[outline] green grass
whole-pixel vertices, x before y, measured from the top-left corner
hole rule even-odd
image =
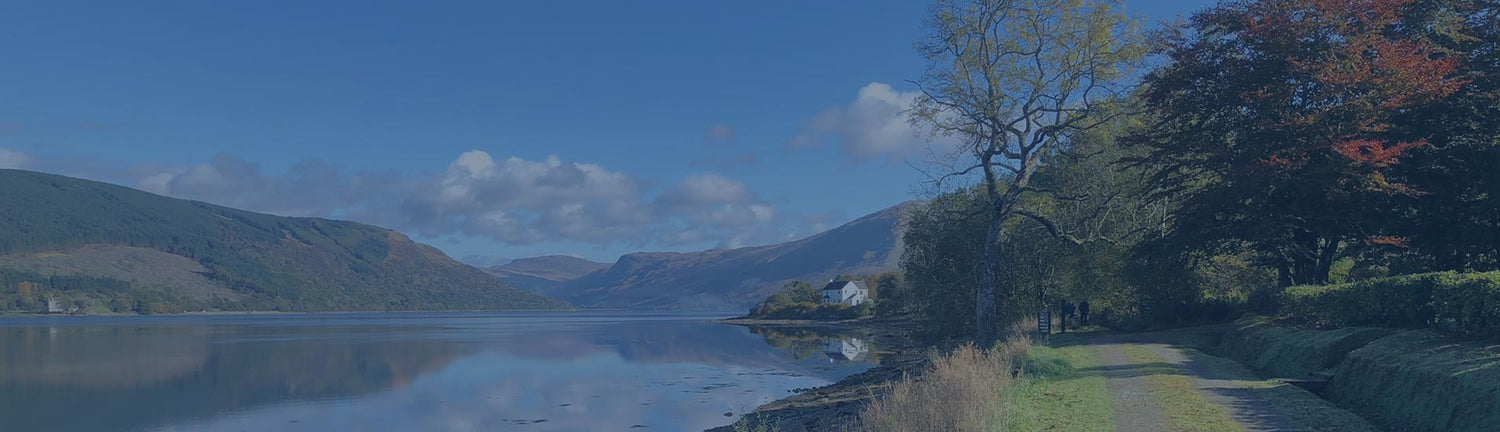
[[[1213,356],[1189,349],[1183,352],[1194,362],[1207,368],[1219,376],[1232,377],[1234,386],[1261,392],[1260,396],[1277,410],[1291,418],[1310,431],[1331,432],[1371,432],[1375,430],[1367,421],[1348,411],[1338,408],[1331,403],[1307,391],[1279,380],[1271,379],[1260,379],[1242,365],[1232,360]]]
[[[1149,374],[1146,378],[1150,394],[1159,401],[1163,414],[1167,417],[1169,429],[1174,432],[1203,432],[1244,431],[1223,409],[1211,402],[1197,390],[1192,378],[1171,367],[1160,367],[1143,371]],[[1129,360],[1134,364],[1156,364],[1165,363],[1164,359],[1143,347],[1125,344],[1122,349]]]
[[[1378,340],[1350,353],[1345,359],[1325,393],[1389,430],[1435,430],[1485,432],[1500,430],[1500,379],[1500,341],[1483,342],[1459,341],[1427,330],[1404,332]]]
[[[1112,399],[1106,384],[1106,379],[1097,369],[1101,362],[1094,351],[1087,346],[1072,346],[1060,348],[1034,346],[1028,351],[1026,364],[1028,376],[1006,390],[1006,398],[1013,406],[1013,416],[1008,419],[1006,430],[1045,431],[1114,431]],[[1054,341],[1064,337],[1053,337]]]
[[[1451,430],[1500,431],[1500,397],[1500,344],[1493,342],[1466,341],[1423,330],[1418,331],[1360,328],[1317,330],[1278,326],[1267,318],[1239,320],[1220,346],[1220,351],[1259,370],[1272,372],[1273,376],[1298,377],[1317,367],[1334,377],[1322,394],[1388,430]],[[1368,423],[1300,389],[1273,380],[1246,384],[1264,386],[1271,402],[1313,429],[1329,431],[1372,430]],[[1217,359],[1204,355],[1210,365]]]
[[[1312,330],[1277,326],[1270,317],[1257,316],[1238,320],[1216,348],[1207,351],[1234,359],[1267,376],[1286,378],[1302,378],[1337,367],[1348,353],[1382,337],[1394,334],[1395,330],[1361,327],[1353,327],[1330,330]]]

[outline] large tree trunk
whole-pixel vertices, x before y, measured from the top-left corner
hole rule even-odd
[[[1317,268],[1317,273],[1312,276],[1314,280],[1321,284],[1326,284],[1330,282],[1331,269],[1333,264],[1339,257],[1340,241],[1336,239],[1330,239],[1325,241],[1319,254]]]
[[[978,283],[975,306],[977,311],[975,324],[977,328],[976,345],[982,349],[989,349],[994,347],[997,341],[998,319],[998,291],[1000,282],[999,269],[1002,249],[1004,219],[1001,215],[992,219],[986,238],[982,266],[978,274]]]
[[[1282,288],[1286,288],[1294,285],[1294,281],[1290,263],[1283,259],[1278,265],[1277,269],[1278,271],[1278,287]]]

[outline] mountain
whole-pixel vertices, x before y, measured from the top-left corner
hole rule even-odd
[[[915,202],[908,202],[870,214],[829,231],[796,241],[766,246],[684,253],[649,252],[624,255],[611,267],[564,283],[546,291],[551,295],[584,307],[722,310],[743,308],[760,301],[793,279],[820,283],[844,274],[867,274],[891,271],[897,268],[902,249],[901,222]]]
[[[203,309],[304,311],[534,309],[567,307],[564,303],[507,286],[485,272],[453,260],[441,252],[392,230],[345,221],[261,214],[198,202],[165,197],[115,185],[30,171],[0,170],[0,308],[41,309],[46,298],[59,299],[59,308],[103,312],[172,312]]]
[[[546,295],[553,289],[568,281],[574,280],[593,272],[609,268],[612,264],[596,262],[581,258],[562,255],[553,255],[519,259],[506,264],[488,267],[484,270],[507,284]]]

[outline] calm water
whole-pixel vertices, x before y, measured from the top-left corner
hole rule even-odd
[[[820,386],[872,366],[864,340],[758,331],[711,322],[723,314],[586,313],[362,314],[353,315],[41,318],[0,320],[0,431],[476,431],[499,430],[538,431],[654,431],[697,430],[725,424],[757,405],[789,395],[792,389]]]

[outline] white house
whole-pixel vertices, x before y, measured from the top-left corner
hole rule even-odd
[[[869,291],[867,285],[862,281],[834,281],[825,286],[822,290],[822,303],[827,304],[844,304],[853,306],[857,306],[869,300]]]

